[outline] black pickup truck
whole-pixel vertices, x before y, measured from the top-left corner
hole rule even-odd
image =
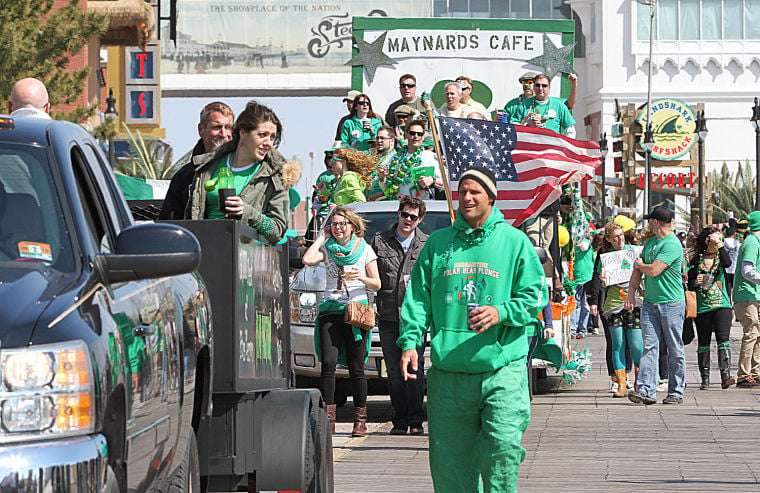
[[[195,491],[226,489],[332,491],[331,438],[319,392],[291,389],[288,316],[271,311],[287,304],[287,250],[257,243],[251,229],[232,221],[192,221],[182,226],[166,223],[136,224],[104,155],[95,140],[78,125],[35,118],[0,117],[0,491],[57,492]],[[226,263],[213,264],[214,254],[201,256],[201,244],[205,252],[224,247]],[[206,281],[199,272],[212,276]]]

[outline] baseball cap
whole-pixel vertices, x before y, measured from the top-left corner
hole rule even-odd
[[[753,211],[747,216],[748,226],[749,231],[756,231],[760,230],[760,211]]]
[[[346,97],[343,100],[343,102],[350,101],[354,101],[355,98],[361,94],[359,91],[355,90],[349,90]]]
[[[407,105],[400,105],[393,110],[394,115],[410,115],[414,114],[415,110],[409,106]]]
[[[649,214],[644,215],[644,219],[649,220],[654,219],[660,222],[668,223],[673,221],[674,215],[672,211],[662,206],[657,206],[651,210]]]
[[[534,72],[530,71],[528,71],[519,77],[518,81],[521,82],[525,81],[530,80],[532,81],[538,74]]]

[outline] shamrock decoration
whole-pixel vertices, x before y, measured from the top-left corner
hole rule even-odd
[[[632,268],[631,267],[631,265],[629,261],[627,260],[623,260],[621,264],[621,268],[624,270]]]

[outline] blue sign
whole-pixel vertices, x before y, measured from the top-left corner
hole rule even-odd
[[[151,51],[136,51],[128,53],[129,59],[129,72],[130,78],[136,81],[150,79],[154,79],[155,61],[155,53]]]
[[[149,120],[154,118],[154,92],[150,90],[146,91],[132,90],[129,92],[130,110],[130,117],[134,120]]]

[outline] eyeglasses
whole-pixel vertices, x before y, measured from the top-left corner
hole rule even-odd
[[[402,218],[405,219],[411,219],[411,221],[416,221],[420,218],[419,217],[418,215],[408,213],[404,211],[400,211],[399,213]]]
[[[341,227],[344,228],[349,224],[348,221],[342,221],[338,222],[331,222],[330,225],[333,228]]]
[[[415,131],[409,130],[408,132],[410,136],[415,136],[420,137],[424,136],[424,132],[419,131]]]
[[[368,101],[357,101],[355,104],[363,106],[365,105],[369,106],[370,104],[370,102]]]
[[[410,89],[416,87],[416,84],[401,83],[399,86],[401,88],[405,88]]]
[[[549,86],[549,84],[546,84],[534,83],[534,87],[544,88],[548,88]]]
[[[395,140],[394,139],[393,137],[383,137],[380,136],[376,137],[376,140],[381,141]]]

